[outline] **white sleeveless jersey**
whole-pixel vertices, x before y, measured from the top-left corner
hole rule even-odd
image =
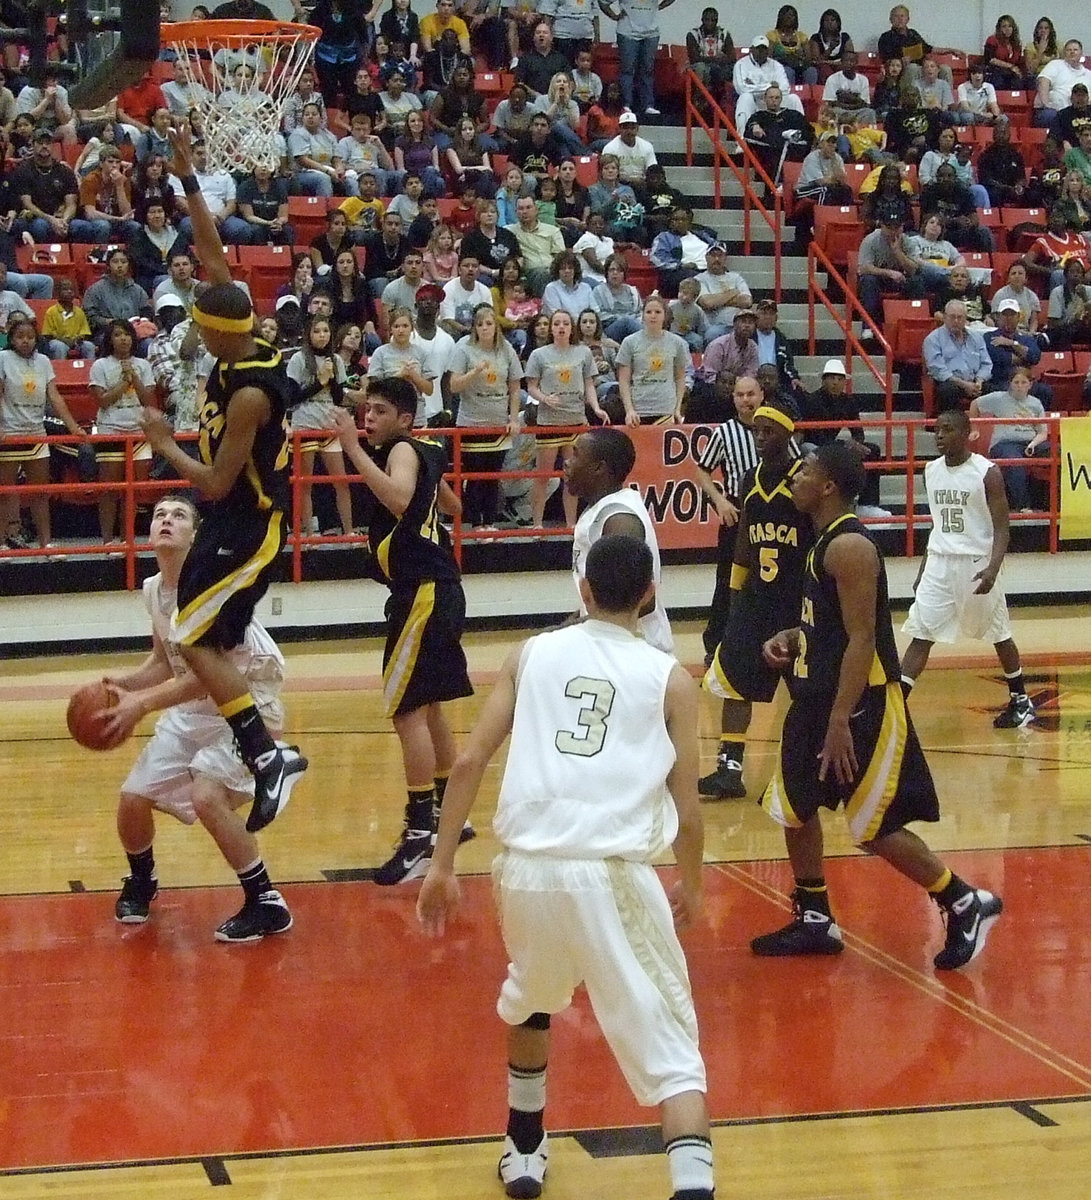
[[[673,653],[673,637],[668,618],[658,594],[661,578],[661,565],[655,529],[639,491],[629,487],[622,487],[587,508],[578,519],[574,530],[573,553],[573,575],[578,589],[578,580],[584,575],[587,552],[602,535],[603,527],[610,516],[622,512],[636,515],[644,525],[646,543],[653,555],[653,576],[657,591],[655,609],[639,619],[638,625],[641,633],[649,644],[668,654]],[[586,608],[580,596],[580,612],[586,617]]]
[[[664,710],[666,685],[676,661],[626,630],[599,620],[592,620],[534,637],[526,644],[520,660],[512,735],[493,827],[499,839],[509,850],[561,858],[650,861],[673,842],[678,830],[677,811],[665,782],[676,756],[666,728]]]
[[[964,463],[951,467],[942,456],[928,462],[924,474],[929,508],[933,524],[928,543],[928,552],[979,558],[991,556],[994,528],[986,497],[984,477],[993,464],[988,458],[973,452]]]
[[[278,731],[283,728],[284,713],[280,695],[284,679],[284,659],[278,647],[264,627],[256,620],[252,620],[247,628],[243,643],[231,651],[228,656],[247,682],[259,711],[268,725]],[[190,670],[177,644],[170,639],[171,617],[176,607],[175,592],[164,587],[161,573],[144,580],[143,595],[155,631],[163,645],[173,672],[178,679],[185,676]],[[204,697],[175,706],[178,713],[224,720],[211,697]]]

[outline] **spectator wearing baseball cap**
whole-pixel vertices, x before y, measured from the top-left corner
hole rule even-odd
[[[621,114],[618,124],[618,136],[608,142],[602,151],[602,155],[613,155],[618,159],[620,180],[633,188],[639,199],[643,200],[645,193],[644,183],[648,169],[657,163],[655,151],[650,142],[638,136],[639,122],[633,111],[627,110]]]
[[[781,89],[786,107],[793,107],[802,113],[802,105],[798,98],[790,93],[790,84],[784,67],[770,55],[769,39],[762,34],[752,40],[749,53],[739,58],[735,64],[732,77],[732,85],[736,95],[735,124],[737,129],[742,130],[759,105],[768,87],[775,85]]]
[[[1072,86],[1069,104],[1059,111],[1051,130],[1054,136],[1062,143],[1062,147],[1066,151],[1078,145],[1080,128],[1091,126],[1091,103],[1088,86],[1081,82]]]
[[[1009,387],[1013,373],[1018,367],[1033,368],[1041,361],[1041,349],[1036,336],[1018,330],[1022,317],[1022,310],[1017,298],[1007,297],[994,304],[992,311],[996,326],[983,334],[992,365],[992,373],[988,384],[993,391],[1004,391]],[[1047,406],[1052,402],[1053,394],[1049,386],[1039,382],[1032,385],[1031,392]]]
[[[709,346],[715,340],[724,336],[731,331],[734,319],[738,312],[750,309],[753,303],[749,285],[742,274],[727,269],[728,249],[724,242],[716,242],[707,249],[705,269],[695,276],[701,288],[697,303],[705,312],[709,325],[706,335]]]
[[[836,440],[843,430],[849,430],[853,445],[865,463],[881,459],[882,451],[878,444],[866,441],[864,431],[856,424],[860,419],[860,407],[848,390],[848,377],[844,363],[838,359],[830,359],[824,364],[820,384],[816,391],[794,393],[803,422],[843,422],[840,426],[803,430],[801,448],[804,454]],[[863,517],[889,517],[891,512],[879,507],[879,472],[869,469],[865,474],[865,483],[859,498],[857,513]]]
[[[779,388],[786,391],[790,397],[796,397],[805,390],[795,365],[794,355],[787,338],[777,326],[779,311],[775,300],[766,298],[758,301],[755,306],[756,322],[755,340],[758,346],[759,364],[776,367]]]

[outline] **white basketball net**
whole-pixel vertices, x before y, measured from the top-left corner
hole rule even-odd
[[[171,24],[163,26],[162,41],[173,48],[177,56],[177,83],[191,86],[192,107],[201,117],[209,171],[249,173],[260,164],[275,172],[285,150],[281,127],[285,100],[297,89],[302,72],[311,65],[313,45],[320,32],[316,27],[285,23],[251,22],[247,32],[217,33],[217,21],[177,24],[172,29],[183,36],[173,37]],[[226,26],[237,28],[240,22],[226,22]]]

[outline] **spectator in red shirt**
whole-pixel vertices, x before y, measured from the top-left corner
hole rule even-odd
[[[121,92],[117,99],[117,118],[121,123],[133,127],[142,134],[151,127],[152,117],[157,108],[170,108],[161,89],[153,80],[149,72],[142,80]]]

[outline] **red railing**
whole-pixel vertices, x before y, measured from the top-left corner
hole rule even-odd
[[[141,437],[115,435],[86,439],[94,443],[127,441],[125,479],[116,483],[55,483],[0,486],[0,496],[16,494],[22,498],[44,494],[55,499],[86,503],[111,490],[119,494],[123,545],[107,546],[99,542],[59,545],[46,552],[38,548],[0,550],[0,560],[30,558],[124,554],[126,589],[136,588],[136,555],[149,549],[147,543],[136,539],[137,506],[186,485],[178,480],[137,479],[133,450]],[[903,473],[906,479],[905,513],[883,518],[869,518],[867,524],[889,528],[905,528],[904,553],[909,556],[916,555],[918,533],[931,527],[927,512],[916,512],[915,476],[933,456],[918,457],[918,436],[935,422],[925,419],[896,417],[891,420],[860,421],[854,424],[865,433],[884,433],[886,448],[882,458],[865,463],[866,469],[886,474]],[[1059,552],[1059,432],[1060,413],[1045,417],[1050,435],[1048,456],[1021,460],[996,460],[1001,467],[1018,463],[1038,475],[1048,473],[1049,501],[1046,510],[1010,514],[1013,525],[1049,518],[1049,553]],[[303,577],[303,549],[329,544],[366,544],[366,535],[305,535],[300,527],[299,492],[304,483],[324,485],[342,481],[359,482],[359,475],[304,475],[293,473],[292,482],[295,504],[289,543],[292,553],[292,580],[299,583]],[[464,435],[504,434],[507,428],[483,429],[477,427],[426,431],[428,436],[452,440],[454,468],[446,477],[458,495],[462,482],[472,479],[527,479],[560,477],[560,471],[484,471],[464,470],[460,444]],[[454,551],[461,560],[462,547],[475,541],[494,541],[543,535],[562,536],[571,531],[556,526],[545,530],[524,526],[488,531],[467,530],[457,517],[452,532]],[[906,457],[893,458],[890,449],[895,429],[906,431]],[[803,423],[798,427],[800,439],[805,441],[808,429],[842,429],[844,422],[830,423]],[[988,419],[980,423],[984,429],[1006,424],[1026,424],[1025,418]],[[81,439],[65,436],[42,439],[53,444],[77,444]],[[297,455],[300,440],[314,436],[297,430],[295,437]],[[708,545],[715,544],[715,527],[710,522]],[[572,433],[571,427],[561,430],[543,429],[538,432]]]
[[[693,166],[693,129],[695,124],[706,133],[710,141],[714,175],[714,208],[722,209],[722,167],[727,166],[739,182],[743,193],[743,232],[744,254],[751,255],[751,212],[755,210],[773,233],[772,250],[774,262],[774,297],[779,303],[781,296],[782,253],[781,249],[783,202],[782,194],[751,149],[742,138],[733,123],[698,77],[688,70],[685,77],[686,144],[687,166]],[[772,211],[758,195],[753,186],[752,175],[764,184],[773,200]],[[743,167],[738,166],[723,144],[723,134],[736,143],[743,160]],[[695,103],[695,94],[706,104],[711,115],[711,125]]]
[[[883,390],[884,412],[888,422],[893,418],[893,358],[891,348],[884,335],[823,249],[812,241],[808,250],[808,354],[816,354],[816,308],[820,304],[836,322],[845,338],[845,366],[850,382],[852,377],[852,362],[854,355],[859,356],[865,367]],[[853,330],[853,321],[857,317],[872,334],[875,348],[883,353],[885,366],[881,369]],[[834,301],[816,277],[816,268],[822,269],[841,291],[842,300]],[[890,455],[890,431],[888,426],[886,452]],[[845,308],[843,314],[838,306]]]

